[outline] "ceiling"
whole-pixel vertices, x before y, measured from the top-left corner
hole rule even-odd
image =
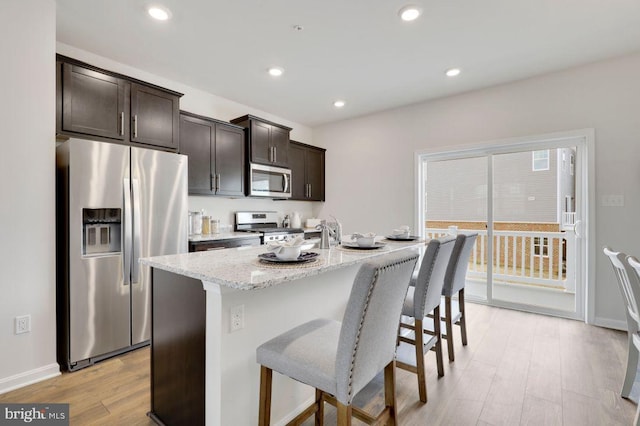
[[[57,40],[58,41],[311,127],[409,104],[508,82],[640,50],[640,1],[633,0],[329,0],[157,0],[171,11],[173,19],[163,22],[154,21],[146,14],[147,0],[57,0]],[[409,23],[399,20],[398,10],[410,2],[424,10],[421,18]],[[276,79],[266,72],[271,66],[283,67],[285,73]],[[445,71],[453,67],[461,68],[462,74],[453,78],[444,76]],[[339,110],[332,105],[336,99],[345,99],[346,105]],[[303,31],[294,29],[295,24],[303,26]]]

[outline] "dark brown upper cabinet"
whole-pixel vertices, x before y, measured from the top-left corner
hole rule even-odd
[[[72,136],[151,147],[156,147],[166,150],[177,151],[179,146],[179,101],[181,94],[115,73],[110,72],[58,54],[56,71],[57,103],[56,127],[59,135]]]
[[[62,86],[64,90],[62,97],[62,130],[65,131],[93,135],[121,140],[125,139],[125,94],[127,87],[126,81],[118,78],[75,65],[62,63]]]
[[[257,117],[250,115],[246,115],[232,120],[231,123],[236,124],[245,128],[248,149],[249,161],[253,163],[284,167],[289,167],[289,137],[291,128]]]
[[[290,165],[292,172],[292,200],[321,201],[325,201],[325,149],[320,148],[294,141],[291,141],[289,153]]]
[[[189,193],[194,194],[207,195],[244,196],[245,186],[245,150],[244,129],[238,126],[183,111],[180,111],[180,153],[187,155],[189,159],[188,181]]]
[[[131,141],[139,143],[165,147],[178,150],[179,132],[179,97],[171,95],[164,91],[136,83],[131,83]]]

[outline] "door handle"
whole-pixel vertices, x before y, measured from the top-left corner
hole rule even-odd
[[[133,118],[133,122],[134,126],[133,133],[134,138],[136,138],[138,133],[138,122],[137,115],[134,115]]]
[[[218,191],[220,190],[221,182],[221,174],[217,174],[216,177],[217,175],[216,191]]]
[[[124,136],[124,112],[121,112],[120,115],[120,135],[123,136]]]
[[[210,182],[210,184],[211,190],[215,192],[216,190],[216,175],[211,175]]]
[[[274,156],[274,160],[272,161],[277,162],[277,147],[274,146],[273,148]]]
[[[312,196],[312,184],[309,183],[308,186],[308,198],[311,198]]]
[[[131,271],[132,283],[137,283],[139,278],[138,276],[139,272],[139,263],[141,240],[141,220],[139,183],[138,179],[132,179],[132,191],[133,213],[133,253]]]
[[[580,229],[581,229],[582,221],[583,220],[576,220],[574,224],[574,232],[577,238],[582,238],[582,235]]]
[[[123,263],[123,285],[130,285],[131,269],[131,260],[132,238],[132,222],[131,199],[131,195],[130,178],[123,178],[123,194],[124,226],[124,230],[123,234],[124,240],[124,246],[122,251]]]

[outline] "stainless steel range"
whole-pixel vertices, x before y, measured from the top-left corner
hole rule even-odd
[[[299,236],[304,236],[304,231],[300,228],[289,228],[281,226],[278,220],[278,213],[274,211],[239,211],[235,213],[235,231],[242,232],[258,232],[262,233],[261,243],[264,244],[273,241],[281,241],[290,239]]]

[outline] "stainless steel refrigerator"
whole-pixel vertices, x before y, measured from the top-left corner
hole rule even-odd
[[[187,156],[154,150],[80,139],[71,139],[57,146],[57,303],[58,361],[65,370],[77,370],[105,358],[148,344],[150,337],[150,268],[138,263],[138,258],[167,254],[186,253],[188,247]]]

